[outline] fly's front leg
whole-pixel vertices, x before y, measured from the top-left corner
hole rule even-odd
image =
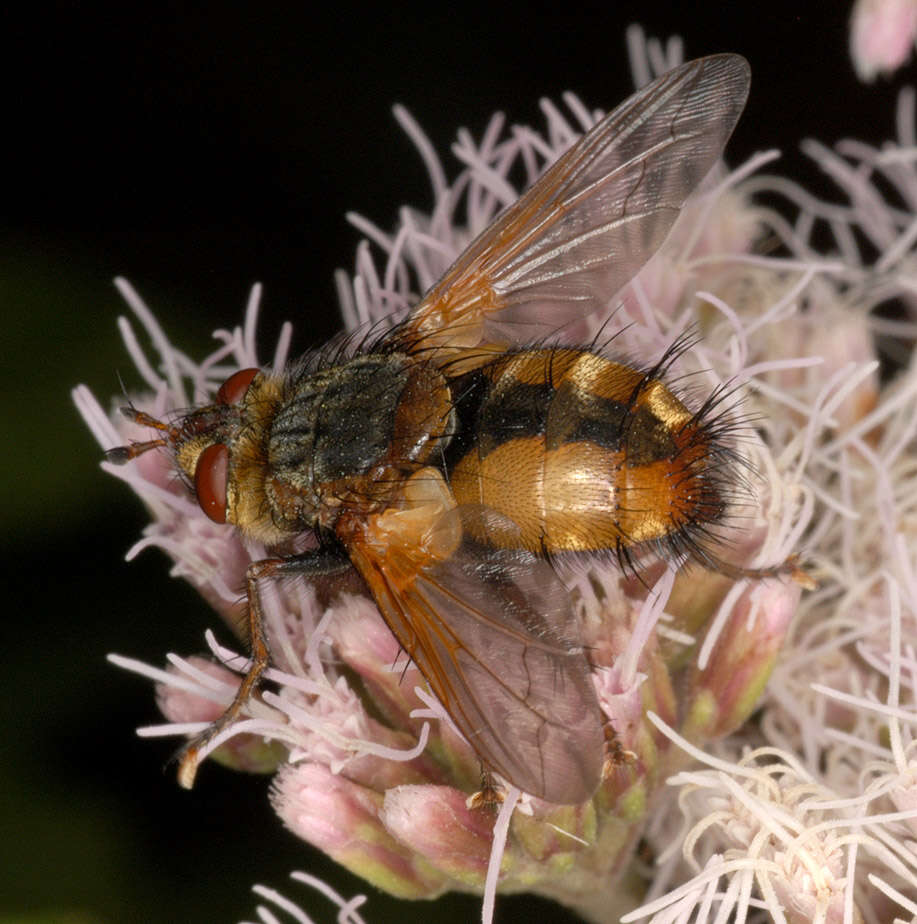
[[[315,578],[347,570],[350,566],[347,557],[337,550],[320,548],[302,555],[264,559],[251,563],[246,570],[247,616],[251,662],[232,701],[223,714],[202,733],[188,743],[179,753],[178,781],[181,786],[188,789],[192,787],[205,748],[216,736],[238,719],[258,687],[260,680],[270,661],[270,653],[265,626],[264,614],[257,585],[262,580],[294,575],[304,575]]]

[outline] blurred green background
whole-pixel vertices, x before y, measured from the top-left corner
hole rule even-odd
[[[689,13],[676,5],[620,3],[574,13],[537,4],[453,10],[431,6],[424,15],[338,4],[322,18],[297,5],[284,12],[231,15],[223,8],[161,4],[149,9],[59,4],[7,23],[3,111],[5,118],[0,294],[4,323],[0,530],[5,568],[4,694],[0,700],[0,922],[230,921],[253,916],[252,882],[264,882],[299,898],[317,921],[333,921],[331,908],[286,878],[296,868],[329,878],[348,896],[363,887],[282,830],[266,802],[267,782],[207,766],[190,794],[175,784],[170,742],[137,740],[132,729],[158,718],[148,684],[105,663],[111,650],[161,664],[164,651],[200,652],[204,628],[217,622],[192,591],[168,577],[165,558],[150,551],[128,566],[122,556],[145,524],[139,502],[98,468],[99,451],[70,403],[70,387],[86,382],[102,400],[139,381],[121,347],[114,321],[124,309],[110,279],[126,275],[156,312],[173,341],[199,356],[209,349],[211,330],[238,323],[252,282],[265,283],[261,343],[268,349],[282,320],[295,321],[298,351],[320,342],[338,327],[331,272],[351,264],[357,236],[342,219],[354,208],[389,228],[401,203],[429,206],[429,189],[421,163],[389,114],[395,100],[408,105],[454,172],[447,149],[459,124],[480,133],[493,110],[540,126],[537,98],[572,88],[590,105],[610,107],[631,92],[623,28],[638,19],[655,35],[683,34],[689,56],[732,49],[750,57],[754,76],[751,103],[730,150],[732,162],[775,144],[788,148],[784,170],[806,170],[792,146],[803,135],[883,137],[891,131],[895,83],[868,90],[856,84],[846,56],[848,5],[811,15],[799,4],[771,3],[762,22],[751,5],[704,2]],[[370,920],[474,920],[479,900],[463,897],[404,907],[373,892],[366,913]],[[562,912],[529,899],[500,901],[498,921],[530,914],[562,921]]]

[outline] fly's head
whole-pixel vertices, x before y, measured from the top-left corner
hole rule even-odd
[[[265,500],[265,481],[268,475],[267,445],[269,425],[280,396],[281,384],[254,367],[234,372],[219,388],[212,403],[193,409],[173,422],[160,420],[132,407],[122,408],[124,415],[135,423],[155,429],[159,435],[150,440],[113,448],[106,452],[106,459],[116,464],[124,464],[153,449],[164,448],[172,454],[177,472],[193,492],[202,511],[212,522],[233,524],[251,537],[271,546],[289,537],[289,531],[276,525]]]

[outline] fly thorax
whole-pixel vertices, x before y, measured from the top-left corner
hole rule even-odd
[[[273,418],[268,447],[270,478],[268,493],[276,518],[305,528],[330,525],[343,508],[368,511],[385,502],[392,487],[392,471],[408,471],[425,461],[441,440],[448,438],[450,398],[446,384],[439,372],[400,353],[361,355],[339,365],[305,374],[290,383],[287,396]]]

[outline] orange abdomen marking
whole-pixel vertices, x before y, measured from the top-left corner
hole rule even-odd
[[[625,549],[643,543],[665,541],[682,530],[717,519],[722,511],[719,447],[705,429],[661,381],[587,351],[541,349],[508,355],[461,381],[467,407],[456,403],[464,433],[448,475],[457,503],[483,511],[480,516],[466,517],[466,527],[477,540],[500,546],[519,546],[541,554]],[[504,517],[516,527],[504,530]]]

